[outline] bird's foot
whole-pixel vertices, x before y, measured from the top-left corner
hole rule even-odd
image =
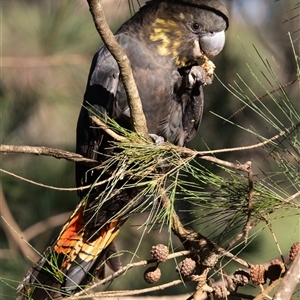
[[[211,84],[213,79],[214,65],[211,61],[207,60],[202,66],[193,66],[190,71],[188,75],[188,83],[192,89],[197,82],[203,85],[207,85]]]
[[[154,134],[149,134],[149,135],[157,147],[158,146],[159,146],[163,144],[164,142],[164,138],[161,136]]]

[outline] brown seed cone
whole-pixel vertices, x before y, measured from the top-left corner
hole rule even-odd
[[[185,277],[190,276],[195,272],[196,268],[196,262],[190,258],[186,258],[178,264],[177,269],[182,276]]]
[[[232,279],[234,284],[238,286],[244,286],[248,284],[250,277],[249,273],[242,269],[238,269],[233,275],[233,277]]]
[[[253,284],[257,285],[264,284],[266,281],[266,270],[264,266],[262,265],[252,265],[250,269],[250,279],[252,280]]]
[[[153,266],[146,269],[146,271],[144,273],[144,278],[147,283],[152,284],[156,282],[160,279],[161,275],[161,270],[158,268]]]
[[[274,259],[270,264],[267,270],[267,277],[271,280],[273,281],[281,277],[280,276],[280,275],[285,272],[285,267],[283,262],[277,259]]]
[[[168,258],[169,253],[168,248],[168,247],[162,244],[158,244],[158,245],[152,247],[151,251],[150,251],[153,258],[159,262],[165,262]]]
[[[225,286],[217,286],[212,289],[214,289],[214,293],[216,297],[222,299],[220,298],[224,298],[230,294]]]
[[[290,261],[293,261],[298,253],[300,249],[300,242],[296,242],[291,246],[289,256]]]

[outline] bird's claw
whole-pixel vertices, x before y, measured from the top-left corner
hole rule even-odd
[[[191,88],[196,84],[196,82],[200,83],[202,85],[208,85],[212,83],[214,70],[215,68],[214,64],[210,61],[208,60],[206,61],[205,61],[203,65],[199,66],[193,66],[190,71],[188,75],[188,82]]]
[[[161,136],[154,134],[149,134],[149,135],[157,147],[158,146],[159,146],[163,144],[164,142],[164,138]]]

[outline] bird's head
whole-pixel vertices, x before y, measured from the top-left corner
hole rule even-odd
[[[211,57],[216,55],[222,50],[225,43],[225,32],[228,27],[228,13],[226,8],[222,1],[218,0],[153,0],[149,3],[157,2],[158,7],[151,21],[149,38],[154,43],[159,55],[172,58],[177,66],[180,67],[192,64],[197,60],[206,57]]]

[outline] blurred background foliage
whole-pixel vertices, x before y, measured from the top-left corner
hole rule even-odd
[[[1,32],[0,135],[2,144],[47,146],[71,151],[75,151],[75,129],[92,57],[102,43],[95,28],[85,0],[25,0],[20,1],[2,1]],[[200,150],[226,148],[255,144],[259,139],[230,123],[223,121],[244,105],[223,86],[243,85],[240,78],[252,89],[244,92],[252,99],[260,96],[267,93],[251,74],[249,67],[254,69],[263,85],[270,91],[277,87],[269,74],[264,74],[256,68],[265,69],[260,56],[269,61],[283,86],[296,78],[297,69],[290,38],[286,33],[290,32],[295,49],[299,54],[299,2],[291,0],[272,1],[268,0],[226,0],[230,15],[230,24],[224,50],[213,60],[217,67],[214,84],[205,88],[205,112],[198,136],[188,146]],[[73,210],[78,201],[76,192],[54,190],[26,182],[0,172],[2,194],[1,215],[5,216],[2,203],[6,202],[13,217],[24,234],[30,236],[30,243],[37,251],[42,252],[56,234],[67,217],[59,214]],[[22,154],[0,155],[0,167],[36,182],[57,187],[74,187],[74,164],[61,160]],[[0,246],[0,277],[8,279],[0,282],[0,299],[14,299],[14,288],[26,272],[31,263],[18,249],[2,219]],[[243,257],[252,262],[264,262],[278,256],[278,251],[269,231],[265,230],[244,250]],[[290,217],[281,216],[274,220],[273,227],[282,250],[286,252],[292,243],[299,239],[299,216]],[[128,0],[103,0],[108,22],[114,32],[130,15],[131,11],[139,8],[136,0],[133,7],[128,4]],[[274,163],[263,149],[218,155],[222,159],[244,162],[253,159],[257,164],[254,173],[261,169],[272,172]],[[277,132],[254,112],[245,108],[230,120],[246,128],[255,128],[262,136],[271,137]],[[118,248],[134,251],[139,243],[141,234],[137,229],[142,217],[138,216],[127,223],[117,240]],[[137,253],[142,259],[147,259],[151,245],[161,242],[168,243],[168,233],[163,230],[161,234],[157,231],[155,235],[146,233]],[[146,285],[133,274],[141,270],[135,270],[116,282],[119,288],[140,288]],[[299,83],[287,85],[285,90],[299,113]],[[278,108],[268,95],[262,99],[275,116]],[[177,294],[186,292],[185,286],[165,290],[165,294]],[[164,279],[171,280],[170,274],[177,279],[175,272],[168,272]],[[44,223],[49,218],[57,215],[57,219]]]

